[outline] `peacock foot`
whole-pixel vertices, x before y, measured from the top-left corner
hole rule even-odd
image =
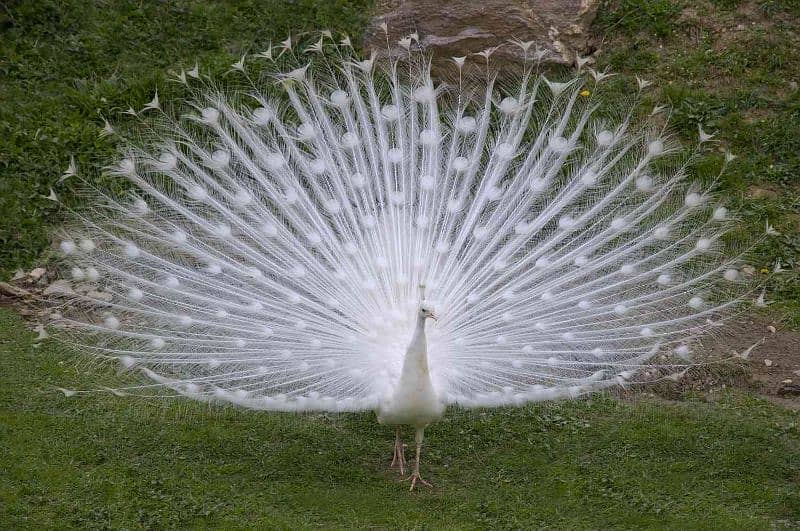
[[[411,485],[409,490],[412,491],[417,483],[418,482],[421,484],[430,488],[433,488],[433,485],[429,482],[423,479],[419,473],[420,472],[414,472],[408,477],[403,479],[402,481],[411,481]]]
[[[401,475],[404,475],[405,471],[406,461],[404,455],[404,451],[405,445],[400,444],[398,448],[397,444],[395,447],[393,458],[389,468],[391,469],[395,468],[399,469]]]

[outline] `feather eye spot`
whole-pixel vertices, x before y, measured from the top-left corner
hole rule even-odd
[[[131,208],[131,213],[135,216],[141,216],[146,214],[149,210],[147,202],[140,198],[136,198],[132,203]]]
[[[173,153],[169,151],[165,151],[160,154],[157,160],[157,168],[162,171],[169,171],[175,169],[177,166],[178,161],[177,156]]]
[[[232,234],[231,226],[223,222],[221,222],[216,224],[211,227],[212,233],[217,237],[222,239],[226,239],[230,238]]]
[[[387,152],[387,158],[390,163],[395,164],[402,162],[403,158],[403,153],[401,149],[396,147],[392,147]]]
[[[124,245],[123,250],[124,253],[127,257],[132,259],[137,258],[141,255],[140,250],[137,245],[131,242],[129,242]]]
[[[433,147],[437,145],[439,141],[439,136],[435,129],[424,129],[420,134],[420,142],[425,146],[429,147]]]
[[[520,105],[517,99],[509,96],[502,99],[498,106],[501,112],[505,114],[509,115],[517,113],[520,109]]]
[[[724,273],[723,275],[724,279],[730,282],[734,282],[739,279],[739,274],[738,270],[734,269],[727,269]]]
[[[397,120],[400,116],[399,110],[397,106],[392,104],[384,106],[381,111],[382,117],[387,121],[392,122]]]
[[[117,330],[120,326],[120,322],[118,318],[112,315],[108,315],[110,316],[105,317],[103,322],[105,327],[111,330]]]
[[[317,132],[315,128],[312,124],[308,123],[303,123],[298,126],[297,131],[297,135],[300,140],[306,142],[313,140],[317,137]]]
[[[216,169],[221,169],[227,167],[230,162],[230,153],[224,150],[215,150],[211,156],[211,160],[209,166]]]
[[[663,154],[665,147],[664,143],[661,139],[657,139],[648,143],[647,147],[647,151],[649,155],[654,157]]]
[[[235,193],[232,202],[234,206],[238,208],[242,208],[248,205],[252,202],[252,195],[246,190],[240,187]]]
[[[554,152],[560,154],[566,153],[570,148],[570,141],[566,138],[562,136],[554,136],[550,138],[548,144],[550,149]]]
[[[469,134],[473,132],[477,129],[477,122],[475,118],[471,116],[463,116],[457,120],[456,125],[456,129],[463,134]]]
[[[199,202],[204,201],[207,197],[207,193],[203,187],[198,184],[196,184],[189,187],[188,192],[189,197],[194,200]]]
[[[703,203],[703,198],[699,193],[693,192],[686,195],[685,200],[685,205],[690,208],[697,207]]]
[[[505,142],[500,142],[495,148],[495,152],[500,160],[506,161],[510,160],[514,157],[515,153],[515,148],[512,144]]]
[[[117,167],[116,172],[121,175],[132,176],[136,174],[136,166],[134,160],[130,158],[124,158],[119,162]]]
[[[697,296],[694,296],[690,298],[689,303],[688,303],[691,308],[697,310],[701,309],[704,305],[704,301],[701,297]]]
[[[360,145],[360,140],[357,134],[349,131],[342,135],[341,140],[342,147],[346,149],[351,150],[355,148]]]
[[[252,119],[255,124],[263,127],[268,125],[274,118],[274,113],[269,109],[265,107],[260,107],[255,109],[252,113]]]
[[[598,132],[596,136],[596,142],[598,146],[602,147],[606,147],[610,146],[613,142],[614,138],[614,134],[608,130],[603,130]]]
[[[583,173],[580,178],[583,185],[588,186],[592,186],[596,184],[598,179],[597,173],[590,169],[586,169]]]
[[[86,253],[90,253],[96,249],[96,246],[93,240],[86,238],[82,238],[79,243],[79,248]]]
[[[614,313],[620,316],[623,316],[629,313],[630,309],[626,304],[621,303],[614,306]]]
[[[85,279],[85,274],[83,270],[79,267],[73,267],[71,270],[71,275],[74,281],[81,281]]]
[[[540,177],[535,177],[530,180],[529,185],[530,189],[538,193],[543,191],[547,188],[548,184],[548,180]]]
[[[466,171],[469,167],[469,161],[466,157],[460,156],[454,159],[452,164],[454,170],[458,173],[462,173]]]
[[[564,229],[569,229],[574,227],[576,223],[575,218],[570,215],[566,214],[559,217],[558,224],[559,228]]]
[[[728,208],[721,206],[715,209],[713,215],[713,219],[716,221],[723,221],[727,219],[728,215]]]
[[[188,237],[186,233],[182,230],[176,229],[169,235],[169,239],[172,243],[177,244],[182,244],[186,242]]]
[[[670,232],[669,228],[664,226],[660,226],[655,229],[653,233],[654,238],[658,240],[667,240],[670,236]]]
[[[638,190],[644,192],[651,192],[654,187],[654,183],[652,177],[646,175],[638,177],[635,181],[635,185]]]
[[[288,205],[292,205],[298,201],[299,195],[295,189],[291,187],[287,187],[286,191],[285,189],[283,200]]]
[[[325,160],[321,158],[317,158],[312,161],[309,166],[310,171],[313,175],[318,176],[325,173],[329,169]]]
[[[412,98],[415,102],[420,103],[431,103],[435,97],[435,93],[432,87],[428,86],[422,86],[413,90],[412,94]]]
[[[363,188],[365,186],[366,182],[363,176],[359,173],[354,173],[356,174],[351,175],[350,180],[354,188],[359,189]]]
[[[701,238],[697,240],[696,245],[696,249],[700,251],[706,251],[710,250],[712,246],[712,242],[711,239],[707,238]]]
[[[456,198],[454,198],[447,201],[447,211],[450,213],[456,213],[462,210],[463,206],[463,200]]]
[[[612,220],[610,225],[613,230],[618,232],[623,231],[628,228],[628,223],[626,219],[621,217],[617,217]]]
[[[688,360],[690,353],[690,348],[686,345],[681,344],[676,347],[675,347],[674,351],[680,358]]]
[[[346,91],[339,89],[333,91],[330,95],[330,99],[331,103],[337,107],[342,108],[346,107],[349,103],[350,99],[349,95]]]
[[[216,125],[218,122],[220,113],[216,108],[210,107],[206,107],[201,110],[201,121],[209,125]]]
[[[273,170],[277,170],[283,167],[286,161],[281,153],[274,152],[267,155],[264,160],[266,165],[268,169]]]
[[[274,238],[278,233],[278,229],[277,225],[271,222],[265,222],[260,225],[260,230],[262,234],[269,238]]]
[[[144,296],[144,292],[140,289],[135,287],[131,287],[128,292],[128,298],[133,301],[138,302],[142,300]]]
[[[59,245],[61,252],[65,255],[70,255],[74,253],[76,249],[76,246],[73,240],[64,240]]]

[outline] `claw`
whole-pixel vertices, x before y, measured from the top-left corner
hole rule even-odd
[[[433,486],[429,481],[424,480],[417,472],[413,472],[409,477],[401,479],[404,481],[411,481],[411,485],[409,490],[412,491],[417,483],[418,482],[421,484],[430,488],[433,488]]]

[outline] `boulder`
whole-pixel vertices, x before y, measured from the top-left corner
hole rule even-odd
[[[510,40],[533,41],[534,45],[548,51],[548,60],[564,64],[573,64],[576,55],[590,52],[589,27],[595,16],[600,0],[484,0],[480,1],[458,0],[379,0],[375,16],[368,27],[365,37],[365,49],[387,50],[387,34],[383,28],[387,28],[391,54],[404,53],[396,41],[415,31],[419,36],[419,48],[432,51],[437,60],[471,55],[496,46],[502,46],[492,55],[493,59],[517,61],[524,55],[522,47],[507,45]]]

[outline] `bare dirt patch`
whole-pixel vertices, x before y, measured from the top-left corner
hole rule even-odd
[[[722,333],[710,340],[705,340],[702,345],[708,349],[709,356],[720,358],[734,354],[741,354],[752,347],[746,359],[742,362],[747,377],[744,381],[740,378],[731,379],[730,384],[749,387],[770,400],[795,409],[800,409],[800,355],[800,332],[782,328],[780,322],[762,317],[741,319],[725,328]]]

